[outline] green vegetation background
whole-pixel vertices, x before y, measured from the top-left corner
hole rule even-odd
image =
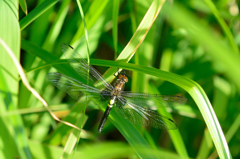
[[[126,1],[116,0],[111,1],[81,0],[79,4],[75,1],[66,0],[62,1],[57,0],[19,1],[21,7],[18,11],[18,1],[0,1],[0,36],[10,47],[20,61],[31,85],[46,101],[59,118],[72,123],[85,130],[79,138],[79,131],[55,121],[42,105],[23,84],[11,59],[0,44],[0,95],[1,99],[0,112],[0,158],[140,158],[219,158],[240,158],[240,133],[238,129],[240,124],[239,106],[240,80],[240,61],[239,57],[240,35],[240,28],[239,1],[223,1],[197,0],[168,2],[157,0],[130,0]],[[178,130],[165,130],[150,128],[145,128],[130,124],[112,112],[101,134],[97,133],[97,129],[102,113],[96,104],[83,102],[77,103],[67,95],[54,87],[46,78],[46,74],[50,71],[58,71],[67,74],[73,71],[65,65],[65,61],[58,61],[62,54],[60,46],[63,42],[73,45],[85,58],[90,52],[90,63],[108,78],[113,78],[112,73],[119,67],[133,71],[130,80],[126,86],[126,90],[167,95],[183,95],[189,100],[185,105],[169,109],[161,108],[160,113],[173,118],[178,126]],[[157,16],[155,21],[151,19],[153,15]],[[224,145],[225,137],[228,145]],[[84,14],[80,15],[81,7]],[[161,9],[159,15],[156,9]],[[146,35],[144,41],[140,38]],[[106,106],[100,106],[102,111]],[[82,18],[84,18],[86,26],[85,27]],[[221,139],[222,130],[224,134]],[[146,28],[150,29],[147,33]],[[211,110],[212,106],[215,113]]]

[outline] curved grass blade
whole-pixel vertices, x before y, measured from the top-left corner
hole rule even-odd
[[[2,44],[9,54],[14,62],[15,67],[16,66],[19,73],[19,75],[20,75],[24,85],[26,86],[29,91],[31,91],[31,92],[45,107],[54,119],[60,122],[70,126],[76,129],[81,130],[81,129],[72,124],[65,121],[60,120],[51,110],[48,106],[47,102],[38,94],[38,92],[31,87],[27,79],[23,69],[17,60],[15,56],[8,46],[1,40],[3,39],[0,39],[0,43]]]
[[[166,72],[153,68],[131,64],[116,62],[101,63],[100,61],[91,61],[95,63],[92,64],[111,67],[110,66],[122,67],[121,68],[133,71],[137,71],[141,73],[146,73],[153,76],[160,78],[175,84],[184,89],[191,95],[198,107],[201,113],[210,132],[212,138],[218,151],[219,155],[220,156],[227,157],[231,158],[231,154],[230,154],[228,146],[220,125],[214,111],[208,98],[206,94],[199,84],[191,80],[175,74],[168,72]]]
[[[134,34],[128,43],[122,51],[116,60],[117,61],[128,62],[133,56],[136,51],[139,47],[141,43],[142,43],[151,27],[159,13],[162,7],[165,2],[165,0],[154,0],[148,10],[138,27]],[[117,70],[114,68],[110,68],[104,75],[105,79],[108,81],[109,81],[113,80],[114,76],[112,76]]]
[[[190,38],[197,43],[204,47],[208,54],[211,55],[213,61],[219,64],[223,67],[223,73],[227,76],[233,81],[236,86],[238,90],[239,93],[240,91],[240,72],[238,68],[240,68],[240,58],[237,54],[231,53],[229,52],[233,52],[232,48],[231,48],[227,45],[223,45],[223,41],[224,41],[223,37],[216,37],[211,30],[200,23],[199,24],[199,20],[197,17],[193,16],[193,14],[186,10],[181,6],[176,3],[175,2],[173,6],[167,6],[169,7],[165,10],[169,10],[168,14],[170,23],[184,28],[188,34],[189,38]],[[177,15],[179,18],[175,19]]]
[[[169,21],[175,25],[182,27],[186,30],[189,36],[197,43],[203,46],[207,51],[213,58],[212,59],[224,66],[224,73],[233,81],[237,88],[240,93],[240,73],[238,68],[240,68],[240,59],[238,55],[231,53],[233,50],[227,46],[222,44],[222,39],[214,35],[211,30],[204,26],[199,23],[199,19],[193,16],[193,14],[186,10],[181,6],[175,3],[173,6],[168,6],[168,9],[172,8],[170,12],[168,12],[169,16]],[[214,143],[219,154],[220,158],[232,158],[225,138],[221,128],[209,101],[206,96],[203,92],[201,87],[199,85],[195,88],[188,89],[194,94],[192,96],[195,100],[195,102],[200,104],[199,108],[204,118],[209,130]],[[175,19],[177,15],[179,18]]]
[[[45,12],[59,1],[60,0],[47,0],[49,1],[45,1],[33,10],[25,17],[20,21],[20,27],[22,31],[25,27],[26,27],[32,22]]]
[[[9,55],[9,50],[12,50],[12,55],[16,57],[17,62],[20,58],[20,31],[18,19],[18,1],[5,1],[1,0],[0,3],[0,17],[1,21],[0,30],[0,42],[1,40],[0,49],[0,61],[1,65],[0,70],[0,91],[0,116],[1,114],[0,122],[3,129],[0,133],[1,138],[0,145],[8,146],[8,144],[11,144],[11,147],[5,147],[9,151],[1,151],[0,156],[5,156],[5,158],[14,158],[17,156],[21,158],[32,158],[30,150],[27,141],[27,137],[21,116],[19,115],[15,115],[7,117],[2,117],[1,113],[2,114],[10,110],[18,110],[18,89],[19,85],[17,68],[15,67],[11,57]],[[10,137],[11,139],[7,138]],[[13,147],[13,149],[10,148]]]
[[[223,30],[228,38],[229,41],[232,47],[232,48],[237,55],[239,55],[239,51],[238,47],[230,30],[223,18],[220,14],[213,2],[210,0],[204,0],[204,1],[208,6],[211,10],[214,15],[218,21]]]

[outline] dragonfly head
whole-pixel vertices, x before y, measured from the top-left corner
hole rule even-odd
[[[120,74],[118,75],[118,79],[119,79],[125,82],[126,84],[128,81],[128,77],[124,74]]]

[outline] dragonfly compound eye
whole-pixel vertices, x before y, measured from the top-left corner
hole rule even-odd
[[[123,75],[124,74],[119,74],[118,79],[120,79],[124,81],[125,83],[129,81],[128,80],[127,76]]]

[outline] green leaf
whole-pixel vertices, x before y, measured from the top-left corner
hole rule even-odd
[[[19,85],[18,76],[18,72],[16,67],[13,62],[8,53],[4,48],[3,45],[7,45],[11,49],[15,55],[18,60],[20,56],[20,30],[18,20],[18,1],[6,1],[0,0],[0,15],[1,23],[5,25],[0,25],[0,38],[5,44],[1,43],[0,48],[0,61],[1,65],[0,70],[0,103],[1,107],[0,108],[1,124],[3,127],[3,131],[0,132],[3,137],[0,144],[5,146],[5,143],[13,144],[14,145],[7,148],[13,147],[13,150],[3,152],[1,150],[1,156],[5,156],[5,158],[12,158],[16,157],[15,154],[21,158],[31,158],[31,154],[28,145],[27,141],[27,137],[22,120],[21,115],[16,115],[5,117],[2,116],[9,110],[16,110],[18,107],[18,89]],[[8,134],[13,140],[7,138],[3,134]],[[17,154],[15,153],[17,148]]]
[[[226,23],[222,17],[214,4],[211,0],[204,0],[205,2],[208,6],[218,21],[220,25],[225,33],[232,47],[232,48],[237,55],[239,54],[239,50],[237,45],[231,32],[229,28]]]
[[[26,1],[24,0],[19,0],[19,3],[21,7],[23,12],[27,15],[28,14]]]
[[[68,138],[66,145],[65,144],[63,155],[62,153],[62,158],[69,158],[70,155],[73,154],[74,157],[74,153],[72,153],[72,152],[75,146],[79,144],[76,144],[79,142],[80,138],[80,134],[84,132],[79,132],[79,130],[75,129],[73,129]],[[87,119],[87,116],[86,115],[82,115],[78,120],[76,125],[79,127],[83,127],[83,126],[85,123]]]
[[[20,27],[22,31],[25,27],[26,27],[32,22],[45,12],[60,0],[47,0],[49,1],[45,1],[33,10],[25,17],[20,21]]]
[[[85,21],[87,25],[87,30],[89,31],[95,24],[100,18],[106,10],[108,7],[109,0],[100,1],[96,0],[94,0],[91,4],[91,5],[87,13],[84,17]],[[70,44],[74,43],[82,36],[83,36],[84,31],[85,31],[83,23],[81,23],[81,24],[78,28],[78,29],[71,42],[70,43]]]
[[[70,5],[70,0],[64,0],[62,2],[56,17],[54,20],[53,24],[50,29],[46,37],[46,40],[44,41],[43,48],[49,51],[52,51],[54,47],[54,45],[58,37],[63,26],[64,21],[67,15]]]
[[[112,30],[113,38],[114,51],[115,57],[114,59],[118,58],[117,57],[117,51],[118,35],[118,22],[119,6],[119,2],[120,4],[119,0],[113,0],[113,11],[112,18],[113,26]]]
[[[232,80],[236,85],[240,92],[240,85],[238,81],[240,80],[240,72],[236,69],[240,67],[239,58],[236,54],[232,54],[232,49],[224,45],[222,45],[221,40],[214,35],[212,33],[208,28],[200,24],[198,19],[192,15],[189,11],[186,10],[181,6],[175,3],[173,6],[168,5],[167,8],[169,16],[169,21],[174,24],[184,28],[192,39],[203,46],[213,58],[217,62],[221,61],[224,66],[224,71],[227,76],[232,79]],[[231,158],[231,154],[228,147],[226,140],[216,116],[208,99],[202,88],[198,84],[194,82],[190,82],[187,88],[186,88],[189,93],[195,101],[207,125],[216,148],[218,152],[220,157],[225,158]]]

